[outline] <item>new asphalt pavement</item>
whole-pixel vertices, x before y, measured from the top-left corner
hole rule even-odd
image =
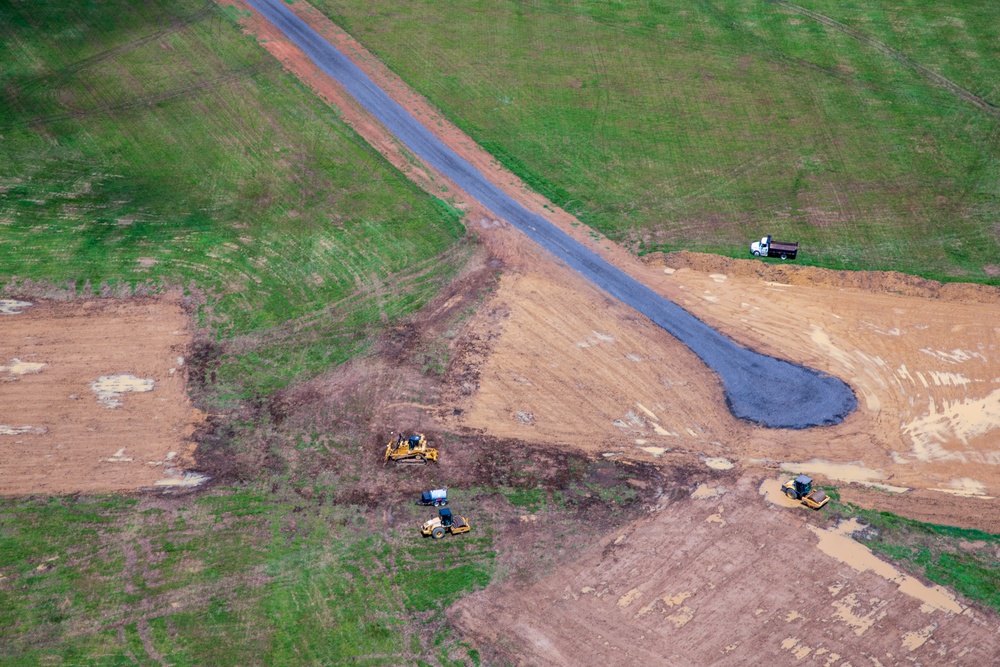
[[[768,427],[798,429],[839,423],[857,407],[856,395],[846,383],[833,376],[744,348],[696,318],[689,312],[624,273],[538,215],[528,211],[437,138],[369,78],[360,68],[302,21],[280,0],[248,0],[249,4],[303,50],[319,68],[341,84],[366,110],[381,121],[401,142],[496,215],[510,223],[562,261],[615,298],[637,310],[689,347],[721,380],[725,398],[733,415]],[[775,309],[782,308],[776,297]]]

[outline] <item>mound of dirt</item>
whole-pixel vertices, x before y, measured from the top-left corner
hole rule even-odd
[[[882,272],[833,270],[794,264],[778,264],[756,259],[742,260],[716,255],[679,251],[668,253],[650,253],[641,257],[643,262],[651,267],[681,269],[685,268],[704,273],[725,275],[736,278],[744,278],[803,286],[828,287],[938,299],[949,301],[991,304],[1000,304],[1000,288],[986,285],[963,283],[944,283],[898,272]]]

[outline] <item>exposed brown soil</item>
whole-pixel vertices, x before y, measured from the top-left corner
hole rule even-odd
[[[478,392],[452,399],[463,412],[452,421],[499,435],[580,448],[593,453],[619,451],[646,457],[653,447],[760,465],[802,464],[798,468],[827,479],[936,490],[943,500],[950,493],[979,496],[1000,495],[1000,364],[996,289],[978,286],[916,284],[899,274],[850,274],[859,287],[839,287],[840,273],[801,266],[780,282],[757,276],[759,261],[700,257],[705,269],[690,269],[691,256],[656,258],[645,265],[643,280],[743,344],[826,371],[849,381],[859,395],[860,409],[839,426],[801,431],[764,430],[733,419],[725,408],[717,380],[682,345],[640,317],[614,303],[569,272],[554,267],[503,275],[495,301],[477,324],[492,342],[488,353],[476,359]],[[932,289],[943,294],[938,299],[904,294]],[[950,519],[962,526],[961,514]]]
[[[103,299],[67,302],[37,301],[17,315],[0,315],[0,423],[7,428],[7,434],[0,433],[0,495],[126,491],[154,485],[159,480],[178,476],[190,459],[195,445],[189,439],[201,417],[186,397],[186,358],[191,338],[188,318],[176,298],[138,299],[125,300]],[[151,391],[128,391],[102,400],[90,385],[103,376],[124,376],[154,382]],[[117,384],[142,389],[138,383],[127,378]]]
[[[452,622],[477,642],[490,663],[526,665],[688,665],[811,664],[832,666],[990,663],[999,650],[995,613],[978,611],[902,575],[887,580],[885,574],[852,567],[851,555],[818,548],[828,532],[809,523],[815,518],[806,511],[771,506],[758,494],[756,478],[746,476],[701,488],[693,497],[661,505],[650,517],[614,529],[573,563],[528,586],[512,581],[466,597],[449,610]]]

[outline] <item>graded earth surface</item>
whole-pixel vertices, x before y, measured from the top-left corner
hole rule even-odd
[[[191,335],[187,316],[176,298],[127,300],[97,299],[69,302],[45,301],[17,301],[22,305],[0,314],[0,445],[4,449],[0,467],[0,494],[13,495],[125,491],[145,487],[178,485],[191,480],[181,470],[191,463],[194,446],[190,439],[200,418],[186,394],[186,359]]]
[[[895,570],[848,537],[856,527],[848,522],[826,530],[803,521],[804,510],[771,505],[750,477],[734,477],[699,486],[687,500],[655,506],[649,518],[619,527],[575,562],[530,585],[508,584],[468,596],[450,610],[454,624],[486,645],[498,647],[505,661],[528,665],[663,665],[678,666],[772,664],[806,664],[830,667],[927,664],[991,664],[1000,649],[996,615],[969,609],[945,590],[924,584]]]

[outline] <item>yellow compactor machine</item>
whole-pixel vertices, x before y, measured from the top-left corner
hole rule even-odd
[[[819,509],[829,503],[830,498],[821,490],[812,488],[813,480],[806,475],[799,475],[798,477],[783,484],[782,489],[788,498],[798,500],[811,509]]]
[[[421,526],[421,532],[424,537],[431,537],[434,539],[442,539],[448,531],[453,535],[461,534],[471,531],[471,526],[465,517],[457,515],[453,515],[450,509],[439,509],[439,516],[429,520]]]
[[[428,461],[438,462],[438,450],[428,446],[424,434],[415,434],[407,436],[400,434],[395,438],[390,438],[385,450],[384,463],[393,461],[398,465],[424,465]]]

